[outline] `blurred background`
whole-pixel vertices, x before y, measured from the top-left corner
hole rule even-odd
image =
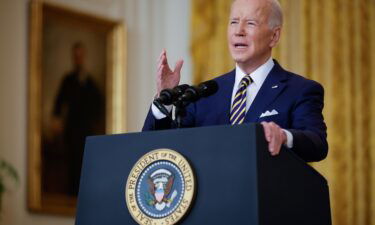
[[[287,69],[323,83],[326,92],[324,115],[328,127],[329,153],[327,160],[312,165],[327,178],[330,188],[333,223],[339,225],[375,225],[375,117],[375,52],[375,0],[279,0],[284,10],[285,21],[280,43],[274,52],[274,57]],[[185,59],[181,83],[197,83],[232,70],[233,64],[228,53],[226,41],[226,28],[230,5],[230,0],[51,0],[45,1],[49,3],[61,5],[80,11],[121,22],[126,25],[127,44],[126,71],[126,132],[137,132],[141,129],[144,119],[156,90],[155,82],[156,61],[162,49],[166,48],[171,66],[180,58]],[[27,132],[29,65],[29,44],[30,0],[0,0],[0,106],[0,159],[5,160],[15,168],[19,176],[19,183],[8,182],[7,189],[2,198],[0,224],[15,225],[74,224],[74,218],[40,213],[33,213],[28,210],[27,197],[27,159],[28,155]]]

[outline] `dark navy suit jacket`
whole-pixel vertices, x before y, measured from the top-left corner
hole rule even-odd
[[[258,123],[264,121],[273,121],[281,127],[290,131],[293,136],[293,151],[300,157],[306,161],[318,161],[323,159],[327,156],[328,149],[326,129],[322,113],[324,102],[324,88],[318,83],[287,71],[285,70],[275,61],[275,65],[267,77],[249,109],[246,115],[244,123]],[[187,109],[187,114],[183,121],[183,127],[194,127],[230,124],[229,118],[230,116],[231,100],[235,79],[235,70],[234,70],[215,79],[217,81],[219,88],[217,93],[209,97],[201,99],[195,103],[189,105]],[[150,109],[142,131],[150,130],[171,129],[171,121],[167,118],[156,121]],[[261,114],[267,111],[276,110],[279,114],[260,118]]]

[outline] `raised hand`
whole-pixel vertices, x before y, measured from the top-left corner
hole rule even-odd
[[[181,59],[177,61],[174,70],[172,71],[168,64],[167,58],[166,51],[164,48],[159,57],[158,62],[156,81],[157,83],[157,94],[158,96],[161,90],[168,88],[173,88],[179,84],[180,78],[180,74],[183,63],[183,60]]]

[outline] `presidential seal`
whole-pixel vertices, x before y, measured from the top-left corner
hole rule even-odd
[[[142,225],[171,225],[177,223],[187,212],[192,203],[195,189],[195,182],[193,172],[188,162],[182,155],[175,151],[168,149],[157,149],[146,154],[141,158],[137,162],[132,169],[127,180],[125,191],[126,202],[129,212],[136,222]]]

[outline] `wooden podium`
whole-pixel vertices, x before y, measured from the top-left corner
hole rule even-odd
[[[285,225],[327,225],[331,224],[328,182],[320,174],[289,150],[283,148],[280,154],[274,157],[269,154],[261,125],[257,124],[246,124],[237,126],[218,126],[159,131],[92,137],[87,138],[85,149],[78,201],[76,220],[76,225],[112,225],[137,224],[129,213],[125,199],[125,188],[127,179],[132,168],[139,158],[152,150],[164,148],[175,150],[185,157],[190,163],[195,173],[196,193],[191,209],[178,224],[195,224],[216,225],[220,224]]]

